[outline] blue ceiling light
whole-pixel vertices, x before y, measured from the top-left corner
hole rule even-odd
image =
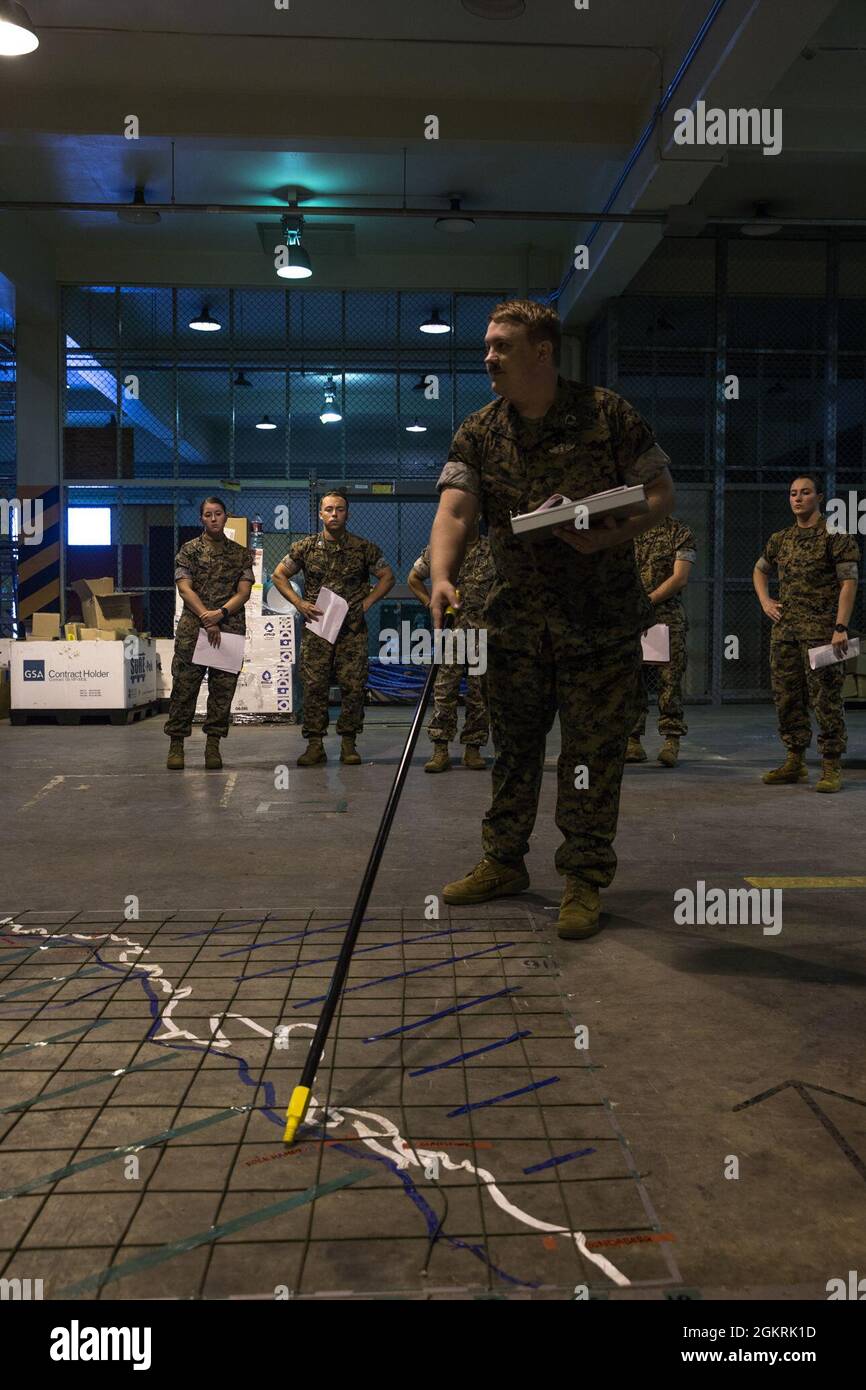
[[[419,326],[421,332],[432,334],[438,334],[449,333],[451,330],[451,326],[440,318],[438,309],[434,308],[429,319]]]
[[[336,405],[336,387],[333,378],[330,374],[325,388],[323,408],[320,414],[320,420],[324,424],[340,422],[343,418]]]
[[[313,273],[309,256],[301,244],[301,238],[303,227],[303,218],[283,216],[282,227],[285,247],[274,248],[281,253],[282,263],[276,267],[276,272],[279,277],[289,279],[308,279]]]
[[[27,12],[22,5],[11,0],[0,0],[0,56],[22,56],[35,50],[40,42]]]
[[[271,421],[269,415],[264,414],[261,420],[256,424],[255,428],[262,430],[275,430],[278,426],[273,422]]]
[[[212,332],[221,330],[222,326],[220,322],[210,316],[210,304],[204,304],[200,315],[191,319],[188,326],[193,330],[203,332]]]

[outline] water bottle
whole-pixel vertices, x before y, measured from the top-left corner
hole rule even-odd
[[[252,520],[251,531],[251,549],[258,550],[263,549],[263,522],[261,516],[257,514]]]

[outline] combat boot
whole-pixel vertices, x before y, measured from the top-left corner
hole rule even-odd
[[[445,741],[435,741],[433,755],[423,768],[426,773],[438,773],[450,770],[451,766],[451,760],[449,752],[449,744]]]
[[[673,736],[667,736],[665,741],[657,756],[657,761],[663,765],[671,768],[675,766],[677,762],[679,753],[679,737]]]
[[[628,741],[625,759],[625,763],[640,763],[647,760],[647,755],[640,741],[640,738],[630,737]]]
[[[464,750],[463,765],[472,770],[487,770],[487,762],[481,754],[477,745],[467,745]]]
[[[443,890],[443,900],[450,904],[476,904],[498,897],[516,895],[529,887],[530,880],[522,861],[516,864],[504,864],[486,855],[468,875],[445,886]]]
[[[344,764],[357,765],[361,764],[362,759],[355,746],[355,736],[342,736],[340,760]]]
[[[321,737],[311,737],[308,741],[307,749],[297,760],[297,767],[309,767],[326,762],[327,757]]]
[[[841,791],[842,787],[841,764],[839,759],[825,757],[822,761],[822,776],[813,789],[818,792],[828,793]]]
[[[221,737],[213,735],[208,735],[206,740],[205,757],[205,768],[208,770],[220,770],[223,766],[219,745]]]
[[[601,930],[600,913],[600,896],[598,888],[572,875],[567,875],[557,923],[557,935],[564,940],[578,940],[588,938]]]
[[[789,749],[785,762],[781,765],[763,774],[762,779],[765,784],[791,784],[808,779],[808,773],[805,763],[804,750]]]
[[[170,742],[170,747],[166,765],[167,769],[172,770],[184,770],[184,741],[180,738],[172,738]]]

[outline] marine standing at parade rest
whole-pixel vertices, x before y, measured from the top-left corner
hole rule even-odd
[[[765,784],[785,784],[808,780],[804,754],[812,739],[810,705],[819,725],[818,748],[822,758],[822,775],[814,789],[825,794],[842,789],[841,758],[848,746],[842,698],[845,655],[848,649],[848,627],[857,591],[859,548],[854,536],[830,532],[819,507],[823,498],[813,477],[807,475],[796,478],[790,486],[790,503],[796,523],[771,535],[753,571],[754,587],[762,607],[772,624],[770,651],[771,680],[781,739],[788,751],[784,764],[763,774]],[[831,642],[841,659],[830,666],[811,670],[808,649]],[[770,599],[768,577],[776,568],[779,578],[779,601]]]
[[[662,523],[635,538],[635,551],[640,577],[654,610],[653,623],[666,625],[669,630],[669,662],[658,666],[658,730],[665,741],[656,758],[664,766],[675,767],[679,754],[679,740],[688,733],[683,708],[683,684],[687,663],[687,618],[681,596],[697,557],[693,533],[688,526],[672,517],[666,517]],[[627,746],[626,762],[644,762],[647,756],[640,740],[645,731],[649,698],[643,669],[640,688],[641,709]]]
[[[487,519],[497,574],[485,609],[488,637],[488,695],[495,755],[492,803],[482,825],[483,858],[471,873],[443,889],[448,903],[476,903],[523,891],[530,885],[524,862],[537,812],[547,736],[558,711],[561,729],[556,822],[564,838],[556,856],[556,868],[566,879],[557,927],[560,936],[575,940],[599,931],[599,890],[611,883],[617,862],[613,848],[626,743],[636,715],[642,632],[652,623],[652,611],[639,579],[632,541],[672,510],[674,494],[667,457],[636,410],[615,393],[558,377],[561,324],[553,309],[524,300],[504,303],[493,311],[485,339],[485,365],[498,400],[469,416],[458,430],[439,481],[440,503],[431,534],[432,610],[435,627],[441,627],[446,605],[459,606],[455,588],[465,549],[481,511]],[[535,541],[513,535],[509,515],[536,508],[556,492],[577,500],[622,484],[644,484],[650,510],[639,516],[580,529],[571,524]]]
[[[305,626],[301,642],[300,671],[303,693],[303,737],[309,742],[306,750],[298,759],[298,766],[307,767],[328,761],[323,742],[329,723],[329,690],[332,674],[341,691],[341,709],[336,728],[342,738],[340,761],[349,764],[361,764],[355,741],[363,726],[368,666],[368,632],[365,615],[394,586],[394,576],[377,544],[347,532],[348,502],[345,493],[339,490],[324,495],[320,507],[323,531],[296,542],[275,569],[272,581],[308,623],[322,615],[315,603],[323,586],[345,599],[349,605],[340,631],[333,645]],[[303,571],[305,593],[302,599],[296,594],[288,580]],[[378,583],[371,589],[369,575],[374,574]]]
[[[231,706],[239,673],[193,664],[192,659],[200,631],[204,628],[211,646],[219,647],[221,632],[245,635],[244,607],[250,596],[254,580],[253,561],[250,550],[224,537],[227,512],[221,499],[210,496],[200,506],[203,534],[183,544],[175,559],[175,581],[185,605],[176,629],[169,714],[164,730],[171,740],[167,766],[171,771],[184,769],[184,740],[190,736],[199,689],[206,670],[208,674],[208,701],[203,729],[206,735],[205,767],[215,771],[223,766],[218,742],[228,734]]]
[[[473,770],[485,770],[487,765],[479,751],[489,737],[489,721],[486,691],[486,669],[474,675],[468,661],[440,664],[434,683],[434,711],[427,733],[434,747],[433,757],[425,764],[425,772],[436,773],[451,769],[449,743],[456,736],[458,695],[462,675],[466,677],[465,713],[461,739],[464,749],[463,765]],[[486,537],[476,536],[467,547],[456,582],[462,605],[453,625],[454,630],[486,636],[483,617],[484,606],[496,573],[490,545]],[[428,545],[415,562],[408,578],[409,586],[425,607],[429,607],[429,595],[424,581],[430,576],[430,557]],[[480,636],[475,636],[475,658],[483,651],[483,663],[486,667],[486,648],[480,648]],[[467,639],[467,658],[470,653]]]

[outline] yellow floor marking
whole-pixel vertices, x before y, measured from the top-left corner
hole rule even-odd
[[[759,888],[811,888],[815,889],[826,888],[866,888],[866,875],[841,877],[823,876],[807,876],[803,877],[787,876],[746,877],[745,881],[752,886]]]

